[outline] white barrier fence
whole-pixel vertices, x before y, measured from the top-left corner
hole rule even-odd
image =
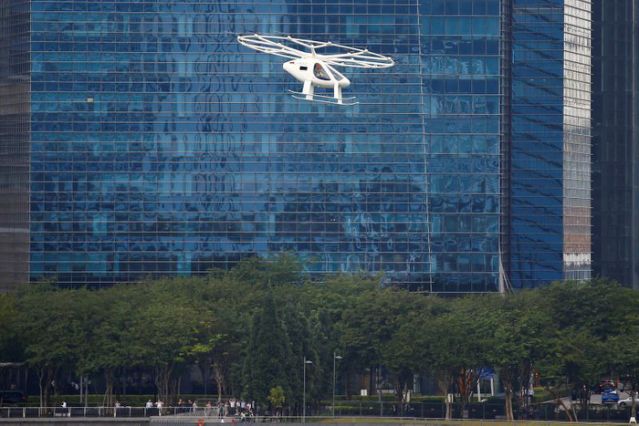
[[[0,407],[0,418],[26,418],[49,417],[105,417],[138,418],[160,416],[190,416],[213,417],[218,418],[218,408],[165,407],[160,409],[155,407],[88,407]],[[246,420],[236,416],[229,420],[237,421]],[[219,417],[221,421],[223,417]]]

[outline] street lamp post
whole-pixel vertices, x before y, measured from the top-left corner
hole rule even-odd
[[[332,406],[332,414],[334,418],[335,416],[335,398],[336,378],[336,360],[341,360],[342,356],[336,354],[335,350],[333,356],[333,385]]]
[[[306,411],[306,365],[308,364],[312,364],[312,361],[306,359],[305,355],[304,357],[303,362],[303,410],[302,423],[305,423]]]

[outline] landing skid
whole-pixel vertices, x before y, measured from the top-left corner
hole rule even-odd
[[[300,100],[304,100],[321,103],[337,105],[344,106],[352,106],[360,103],[355,101],[356,97],[347,97],[341,98],[341,102],[336,98],[332,96],[318,95],[316,94],[308,95],[302,92],[298,92],[289,90],[293,98]],[[310,96],[310,99],[307,97]]]

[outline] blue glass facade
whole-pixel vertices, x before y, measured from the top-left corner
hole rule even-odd
[[[419,3],[419,39],[424,126],[423,132],[427,163],[426,176],[429,181],[432,255],[434,280],[445,284],[435,291],[476,291],[497,290],[499,278],[500,154],[500,14],[500,1],[428,2]]]
[[[502,249],[514,237],[507,254],[514,282],[541,283],[562,274],[564,196],[563,153],[563,8],[543,31],[552,59],[542,71],[524,63],[539,60],[530,45],[516,44],[527,31],[517,8],[496,0],[256,1],[136,1],[30,1],[30,279],[54,278],[65,284],[108,284],[155,275],[188,275],[228,267],[244,257],[289,252],[301,258],[307,273],[383,272],[389,281],[418,290],[445,292],[479,292],[499,290]],[[291,98],[286,91],[300,89],[299,84],[281,69],[282,59],[246,49],[236,42],[238,33],[281,34],[358,46],[393,57],[397,65],[387,70],[343,69],[352,84],[345,95],[355,95],[361,104],[349,107],[311,103]],[[524,259],[528,220],[541,221],[553,216],[548,237],[534,226],[540,248]],[[522,135],[541,141],[540,177],[522,165],[527,145]],[[512,192],[504,193],[504,146],[512,147]],[[526,187],[541,182],[549,185],[533,196],[540,208],[528,209]],[[525,84],[532,72],[552,74],[538,82],[548,88]],[[512,135],[503,131],[511,121],[504,99],[513,97]],[[529,96],[538,109],[528,111],[522,96]],[[512,207],[505,220],[504,201]],[[543,118],[524,115],[543,111]]]
[[[510,147],[511,162],[510,181],[511,188],[510,275],[513,287],[532,287],[542,283],[565,278],[582,279],[590,277],[590,48],[590,2],[578,0],[514,0],[512,12],[512,141]]]

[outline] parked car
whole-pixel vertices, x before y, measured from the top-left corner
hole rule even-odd
[[[592,392],[595,394],[601,394],[607,391],[610,391],[618,389],[617,388],[616,384],[611,380],[602,380],[601,382],[594,386],[593,385]]]
[[[13,405],[25,403],[27,402],[27,397],[25,393],[21,391],[15,390],[0,390],[0,406],[7,405]]]
[[[627,406],[631,406],[632,404],[632,399],[629,395],[627,398],[621,399],[617,401],[617,403],[618,407],[623,408]],[[639,395],[634,395],[634,400],[636,405],[639,405]]]
[[[615,390],[605,390],[601,395],[601,400],[602,404],[613,404],[618,402],[619,400],[619,395],[617,391]]]

